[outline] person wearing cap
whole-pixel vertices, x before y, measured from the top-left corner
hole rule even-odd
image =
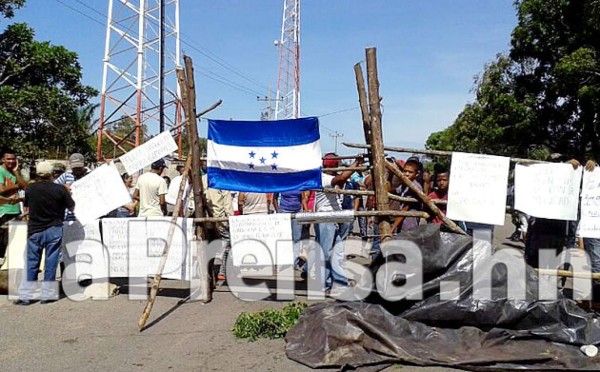
[[[53,164],[53,170],[52,177],[55,181],[57,179],[66,172],[66,165],[60,162],[57,162]]]
[[[166,166],[165,160],[161,159],[151,164],[151,171],[143,174],[138,178],[134,193],[134,200],[139,201],[139,211],[138,216],[142,217],[163,216],[167,215],[167,205],[165,196],[168,192],[168,187],[166,182],[161,176]]]
[[[347,286],[352,284],[350,280],[346,277],[342,265],[345,258],[344,247],[340,234],[340,227],[338,223],[317,223],[315,226],[316,239],[322,250],[323,256],[325,261],[323,267],[318,268],[319,278],[325,281],[325,289],[328,293],[332,290],[334,282],[343,286]],[[342,210],[340,202],[336,194],[317,191],[315,197],[315,212],[333,212]],[[324,171],[322,174],[322,186],[325,188],[335,187],[342,188],[347,179],[355,172],[352,170],[348,170],[338,174],[336,171]],[[340,162],[335,153],[328,153],[323,158],[323,168],[337,168]],[[309,263],[314,264],[316,252],[312,248],[309,252]],[[358,167],[362,162],[362,156],[356,158],[356,161],[349,167]]]
[[[89,174],[90,170],[85,167],[85,159],[83,155],[79,153],[73,153],[69,158],[69,164],[70,170],[65,172],[55,179],[54,183],[61,185],[63,185],[70,191],[72,184],[76,181],[80,179]],[[67,221],[75,221],[75,216],[72,211],[67,211],[65,219]]]
[[[73,153],[69,158],[69,163],[70,171],[65,172],[57,178],[54,182],[58,184],[65,185],[69,190],[72,183],[82,178],[90,172],[85,166],[85,159],[83,155],[79,153]]]
[[[14,304],[21,305],[31,305],[36,287],[42,252],[45,251],[45,266],[40,298],[42,304],[52,302],[58,299],[58,287],[56,281],[56,273],[59,262],[63,235],[64,210],[73,211],[75,204],[69,192],[65,187],[52,182],[53,163],[45,161],[37,164],[36,169],[37,178],[36,182],[29,185],[25,192],[24,207],[29,211],[26,262],[26,278],[21,283],[18,290],[19,298]]]

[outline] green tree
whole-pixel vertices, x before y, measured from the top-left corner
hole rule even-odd
[[[57,147],[65,148],[91,155],[92,151],[88,141],[89,131],[78,123],[78,109],[88,104],[89,99],[97,94],[96,90],[81,83],[82,74],[77,55],[61,46],[53,45],[49,42],[41,42],[34,40],[34,31],[24,23],[16,23],[8,26],[0,35],[0,120],[0,147],[7,146],[14,148],[20,153],[29,157],[46,157]],[[12,1],[0,0],[0,16],[11,17],[14,9],[22,5],[23,1]]]
[[[467,105],[452,125],[444,131],[432,134],[426,143],[427,147],[510,155],[540,157],[553,151],[581,159],[591,156],[600,158],[600,67],[599,63],[600,41],[600,0],[516,0],[515,4],[519,21],[512,34],[510,53],[506,56],[499,56],[494,63],[488,64],[475,86],[476,98],[474,103]]]
[[[24,5],[25,1],[26,0],[0,0],[0,16],[2,16],[6,18],[11,18],[14,16],[14,12],[15,10],[20,8]]]

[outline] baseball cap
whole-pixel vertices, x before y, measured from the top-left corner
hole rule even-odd
[[[50,162],[46,161],[42,161],[36,165],[36,174],[43,177],[46,176],[46,177],[52,175],[53,169],[54,169],[54,165]]]
[[[65,172],[66,170],[66,166],[62,163],[58,162],[54,162],[56,163],[53,163],[53,171],[56,172],[61,172],[59,171]]]
[[[83,155],[79,153],[73,153],[69,158],[69,164],[71,168],[80,168],[85,166],[85,160]]]
[[[323,158],[323,167],[326,168],[335,168],[339,166],[340,160],[338,159],[334,159],[338,156],[337,155],[333,153],[327,153]]]
[[[167,167],[165,162],[162,158],[152,163],[151,166],[152,169],[159,169]]]

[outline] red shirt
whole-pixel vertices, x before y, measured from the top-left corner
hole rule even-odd
[[[446,194],[442,196],[438,195],[436,191],[429,193],[428,196],[431,199],[436,199],[447,200],[447,192]],[[433,219],[429,221],[431,222],[429,223],[438,224],[442,224],[443,222],[437,215],[433,215]],[[446,215],[447,204],[437,204],[438,208],[441,210],[444,215]]]

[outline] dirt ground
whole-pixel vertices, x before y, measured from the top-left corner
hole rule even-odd
[[[66,299],[50,304],[34,304],[27,307],[15,306],[4,296],[0,297],[0,364],[3,370],[50,371],[67,370],[106,371],[158,370],[231,371],[236,370],[259,371],[304,371],[308,368],[286,358],[284,340],[260,340],[254,343],[236,339],[230,331],[239,313],[281,308],[288,302],[273,301],[245,302],[237,299],[224,288],[218,288],[211,303],[179,303],[188,293],[183,282],[167,281],[156,302],[149,323],[150,327],[140,334],[137,325],[146,301],[131,301],[125,293],[104,301],[90,301],[76,302]],[[505,226],[496,228],[494,240],[498,244],[515,244],[504,239],[513,231],[509,221]],[[421,371],[442,371],[450,369],[407,366],[394,366],[388,370]]]

